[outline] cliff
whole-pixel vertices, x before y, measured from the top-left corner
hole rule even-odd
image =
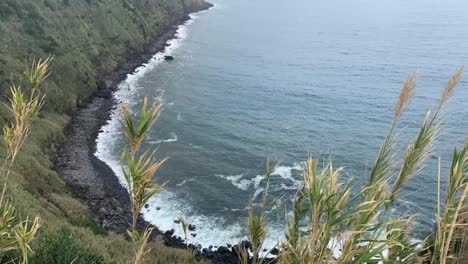
[[[126,262],[132,255],[131,245],[121,236],[103,229],[96,223],[89,207],[80,199],[76,198],[58,175],[53,165],[57,155],[57,147],[64,139],[64,129],[78,109],[88,104],[91,98],[107,88],[104,80],[117,76],[121,76],[137,64],[146,60],[154,49],[153,44],[176,25],[185,19],[189,13],[207,8],[210,5],[202,0],[1,0],[0,5],[0,89],[3,96],[9,93],[9,88],[12,83],[19,85],[24,78],[24,72],[34,59],[50,57],[54,58],[51,64],[52,73],[41,90],[48,95],[45,109],[31,129],[32,133],[25,145],[16,164],[14,174],[10,176],[10,195],[20,214],[25,218],[29,215],[40,214],[45,222],[38,241],[48,240],[48,243],[37,243],[37,252],[68,250],[64,248],[44,248],[44,244],[55,245],[51,240],[71,239],[74,245],[94,254],[105,263]],[[156,246],[153,255],[152,263],[182,263],[191,258],[186,252],[161,246]],[[1,104],[0,111],[3,122],[10,117],[6,107]],[[3,140],[0,144],[0,157],[4,156],[4,145]],[[31,263],[43,263],[37,258]]]

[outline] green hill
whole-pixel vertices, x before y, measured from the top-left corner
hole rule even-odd
[[[50,56],[54,57],[51,67],[52,73],[42,89],[48,95],[45,109],[38,120],[33,124],[32,133],[25,145],[10,177],[10,193],[19,212],[24,218],[39,213],[45,222],[38,241],[47,241],[47,243],[37,243],[35,248],[39,257],[32,259],[32,263],[66,263],[68,258],[73,260],[74,256],[65,256],[58,262],[48,259],[40,258],[40,254],[68,251],[95,255],[75,263],[92,263],[99,259],[107,263],[126,263],[132,255],[131,245],[121,236],[103,231],[92,222],[89,209],[83,202],[72,197],[70,192],[54,170],[53,165],[57,145],[63,138],[63,130],[70,119],[70,115],[80,106],[87,103],[91,94],[96,91],[102,78],[137,54],[142,54],[151,42],[171,25],[185,17],[189,12],[199,9],[206,4],[203,0],[0,0],[0,90],[4,100],[12,83],[21,84],[25,70],[33,60]],[[152,263],[185,263],[190,257],[186,252],[157,245],[153,251]],[[3,103],[0,110],[3,122],[11,117]],[[0,144],[0,157],[5,156],[3,140]]]

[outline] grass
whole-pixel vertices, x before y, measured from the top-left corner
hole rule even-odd
[[[104,263],[104,259],[100,255],[93,251],[88,247],[85,246],[74,238],[74,234],[68,230],[63,229],[56,232],[44,235],[38,242],[38,247],[36,248],[35,253],[30,262],[32,264],[60,264],[64,263],[87,264],[99,264]]]

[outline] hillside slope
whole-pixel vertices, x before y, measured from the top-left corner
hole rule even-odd
[[[107,263],[124,263],[131,255],[131,246],[122,237],[103,230],[93,222],[89,208],[80,200],[73,198],[66,186],[54,170],[52,165],[57,152],[56,147],[63,139],[63,131],[73,113],[80,107],[89,102],[90,96],[104,86],[102,80],[120,66],[148,51],[153,41],[175,23],[179,22],[190,13],[207,7],[203,0],[1,0],[0,5],[0,75],[0,90],[4,96],[9,93],[9,87],[12,83],[20,84],[25,70],[35,58],[54,57],[51,67],[53,72],[42,89],[47,95],[47,103],[40,119],[33,124],[32,133],[24,147],[16,164],[15,173],[10,178],[10,194],[23,217],[39,213],[44,221],[40,239],[50,239],[49,234],[65,228],[77,242],[104,258]],[[190,258],[185,252],[157,246],[153,254],[155,263],[184,262]],[[4,123],[10,116],[2,103],[0,111]],[[4,145],[3,140],[0,144],[0,157],[4,156]]]

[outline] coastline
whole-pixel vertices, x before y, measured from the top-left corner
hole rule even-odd
[[[73,114],[70,122],[65,129],[65,140],[60,146],[54,168],[70,189],[73,195],[85,201],[90,208],[94,222],[101,228],[125,235],[131,221],[130,204],[127,190],[122,186],[114,172],[106,163],[95,156],[96,148],[96,140],[103,126],[109,121],[112,111],[118,105],[113,96],[114,92],[118,90],[118,85],[139,67],[150,60],[156,53],[164,51],[168,41],[175,38],[178,27],[190,20],[189,14],[200,12],[212,8],[213,4],[207,3],[204,6],[191,10],[184,18],[173,23],[146,46],[144,54],[134,54],[126,64],[115,69],[111,75],[101,78],[98,90],[91,96],[88,104],[81,107]],[[237,263],[238,254],[236,250],[230,250],[222,245],[216,252],[209,249],[202,249],[194,245],[188,245],[198,251],[197,256],[202,256],[210,260],[214,263]],[[182,238],[174,236],[172,230],[164,232],[156,228],[152,235],[152,239],[161,242],[170,247],[181,248],[186,248]],[[151,224],[140,217],[138,227],[143,228]]]

